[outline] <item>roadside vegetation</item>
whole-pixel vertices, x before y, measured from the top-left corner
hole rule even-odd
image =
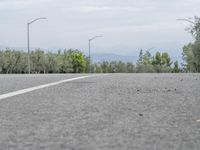
[[[191,33],[194,38],[194,41],[188,44],[183,47],[183,58],[184,62],[180,67],[178,61],[173,62],[171,58],[167,52],[158,52],[153,55],[148,51],[140,50],[139,56],[136,65],[131,62],[126,63],[121,61],[106,61],[90,64],[89,59],[84,53],[79,50],[70,49],[61,51],[60,49],[55,53],[50,52],[46,52],[40,49],[35,50],[30,52],[30,59],[31,73],[89,73],[87,72],[96,73],[168,73],[191,72],[200,72],[200,17],[194,17],[194,19],[190,20],[191,26],[186,30]],[[28,67],[27,63],[28,59],[28,54],[25,52],[16,50],[7,49],[3,50],[0,50],[0,73],[4,74],[21,73],[28,73]]]
[[[189,72],[200,72],[200,17],[194,17],[192,24],[187,30],[191,33],[194,38],[194,42],[192,42],[188,44],[183,47],[183,59],[185,62],[185,64],[183,64],[185,70]]]
[[[143,73],[147,72],[152,73],[157,72],[155,73],[170,72],[181,72],[177,61],[173,63],[168,53],[163,53],[158,52],[152,57],[149,51],[144,52],[141,49],[138,60],[136,64],[130,62],[126,63],[121,61],[105,61],[97,63],[92,64],[89,67],[89,59],[80,51],[71,49],[62,51],[60,50],[55,53],[47,52],[46,54],[43,50],[37,49],[39,50],[32,51],[30,55],[31,73],[87,73],[90,71],[93,73]],[[22,51],[19,51],[7,49],[0,52],[0,73],[6,74],[19,73],[28,73],[28,67],[27,62],[28,54]]]
[[[36,50],[31,52],[30,57],[31,73],[82,73],[86,72],[87,61],[86,63],[87,58],[85,57],[81,51],[77,50],[71,50],[73,49],[61,51],[61,50],[57,51],[57,53],[53,53],[49,52],[46,53],[42,50],[38,49]],[[0,73],[7,73],[5,74],[14,73],[27,73],[28,71],[28,67],[27,62],[28,54],[22,51],[19,51],[7,49],[4,51],[0,51]]]
[[[105,61],[97,63],[92,64],[89,67],[89,59],[80,51],[71,49],[62,51],[60,50],[55,53],[47,52],[46,54],[43,50],[37,49],[39,50],[32,51],[30,55],[31,73],[88,73],[90,69],[91,73],[140,73],[151,72],[151,73],[155,72],[159,73],[164,72],[180,72],[179,65],[178,67],[178,62],[173,63],[168,53],[164,53],[156,52],[155,56],[151,56],[150,52],[146,50],[145,54],[141,49],[139,56],[139,58],[136,64],[130,62],[126,63],[121,61]],[[19,51],[7,49],[4,51],[0,51],[0,73],[8,74],[15,73],[28,73],[28,67],[27,62],[28,54],[22,51]]]

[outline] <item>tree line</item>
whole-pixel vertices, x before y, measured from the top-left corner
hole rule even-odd
[[[46,52],[40,49],[35,50],[30,52],[30,59],[31,73],[89,73],[87,72],[96,73],[167,73],[190,72],[200,72],[200,17],[194,17],[194,19],[189,21],[191,25],[187,30],[194,37],[194,41],[188,44],[183,47],[183,54],[182,52],[184,62],[180,68],[178,61],[173,62],[167,52],[158,52],[153,55],[148,51],[140,50],[138,59],[136,65],[131,62],[126,63],[121,61],[106,61],[90,64],[89,59],[84,53],[79,50],[74,49],[64,50],[59,50],[54,53],[50,52]],[[28,59],[28,55],[26,52],[17,50],[6,49],[4,50],[0,50],[0,73],[6,74],[17,73],[28,73],[28,64],[27,66]]]
[[[140,50],[139,58],[138,59],[136,64],[130,63],[132,62],[125,63],[121,61],[110,61],[112,62],[105,61],[93,64],[92,67],[92,72],[97,73],[173,73],[171,72],[177,73],[181,71],[180,69],[177,61],[173,63],[168,53],[164,52],[164,53],[157,52],[154,57],[150,55],[152,54],[148,51],[147,50],[144,54],[143,50]]]
[[[126,63],[121,61],[106,61],[95,63],[90,65],[88,57],[84,55],[84,53],[79,50],[75,50],[71,49],[67,50],[62,50],[64,51],[59,50],[55,53],[49,52],[45,52],[40,49],[30,52],[30,59],[31,73],[87,73],[91,70],[91,73],[134,73],[155,72],[159,73],[164,72],[179,72],[180,70],[177,62],[175,62],[173,67],[171,59],[168,53],[164,53],[156,52],[155,56],[151,56],[150,51],[146,51],[143,55],[143,50],[140,51],[139,58],[136,64],[129,62]],[[28,67],[27,63],[28,59],[28,55],[26,52],[14,50],[7,49],[0,51],[0,73],[8,74],[15,73],[28,73]]]
[[[30,63],[31,73],[82,73],[86,72],[88,59],[85,57],[81,51],[77,50],[69,49],[71,50],[63,50],[65,51],[58,50],[57,53],[47,52],[46,54],[42,49],[38,49],[34,51],[31,51],[30,56]],[[1,50],[0,53],[0,73],[6,73],[4,74],[15,73],[28,73],[28,65],[27,63],[28,59],[28,55],[26,52],[14,50],[6,49],[5,51]]]

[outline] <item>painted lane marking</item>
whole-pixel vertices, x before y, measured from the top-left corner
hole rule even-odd
[[[88,76],[81,76],[83,77],[79,77],[63,80],[47,84],[45,84],[33,87],[20,90],[4,94],[0,95],[0,100],[1,100],[12,97],[23,94],[37,90],[53,86],[68,82],[82,79],[90,77]]]

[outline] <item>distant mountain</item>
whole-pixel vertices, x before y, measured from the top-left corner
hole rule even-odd
[[[120,61],[127,62],[131,62],[135,64],[136,64],[136,63],[138,59],[138,55],[136,53],[135,56],[126,56],[120,55],[109,53],[110,54],[103,53],[99,53],[97,54],[93,54],[92,57],[92,61],[96,63],[98,62],[109,61]],[[175,56],[171,55],[171,58],[173,62],[178,61],[179,63],[180,66],[183,61],[181,56]]]
[[[111,53],[96,53],[92,54],[92,61],[96,63],[96,62],[109,61],[116,61],[131,62],[135,64],[137,61],[139,53],[139,51],[135,51],[131,54],[133,55],[127,56]],[[169,53],[171,57],[174,62],[175,62],[177,59],[180,65],[183,62],[182,57],[183,56],[173,53]],[[0,50],[6,49],[7,48],[19,50],[27,51],[27,48],[25,47],[11,47],[0,45]],[[46,51],[50,51],[55,52],[55,49],[54,51],[52,47],[51,49],[46,49]],[[38,48],[31,48],[33,50]],[[153,55],[156,53],[152,53]]]
[[[139,56],[124,56],[110,53],[108,54],[104,53],[101,53],[97,54],[93,54],[92,57],[92,61],[95,62],[110,61],[117,61],[130,62],[135,63],[137,61],[138,57]]]

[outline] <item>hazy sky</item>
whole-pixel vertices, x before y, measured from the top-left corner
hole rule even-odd
[[[38,21],[31,25],[31,47],[39,47],[47,49],[58,48],[77,48],[87,52],[88,50],[88,39],[93,36],[97,35],[101,35],[105,36],[92,42],[92,47],[93,52],[109,53],[113,53],[125,55],[132,55],[141,48],[147,49],[155,46],[155,50],[167,51],[175,55],[180,54],[184,44],[192,40],[192,37],[184,30],[189,24],[186,22],[176,21],[177,18],[181,18],[192,17],[196,15],[200,16],[200,0],[0,0],[0,45],[15,47],[26,47],[26,23],[38,17],[46,17],[49,19]]]

